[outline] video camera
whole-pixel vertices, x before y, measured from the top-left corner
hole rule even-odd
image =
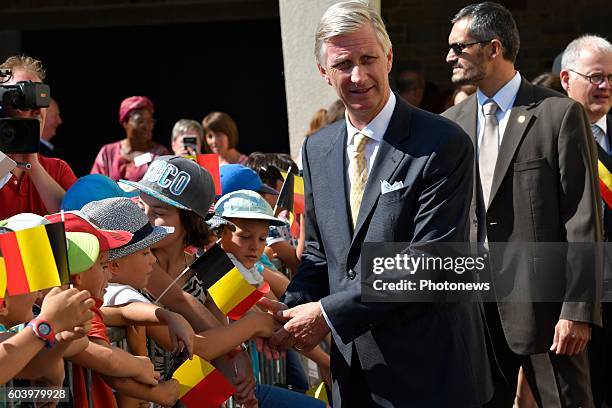
[[[44,108],[48,107],[50,103],[50,89],[48,85],[42,83],[29,81],[22,81],[12,85],[2,85],[9,80],[5,79],[0,82],[0,151],[7,153],[34,153],[38,152],[40,137],[40,124],[38,120],[33,118],[14,118],[6,117],[6,113],[7,109],[18,109],[22,110]],[[0,78],[10,78],[10,71],[0,72]]]

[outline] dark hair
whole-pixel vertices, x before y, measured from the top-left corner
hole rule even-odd
[[[490,39],[496,39],[501,42],[503,51],[503,57],[507,60],[515,62],[520,46],[520,39],[518,29],[515,21],[510,11],[498,3],[486,1],[488,2],[475,3],[462,8],[450,22],[454,23],[465,18],[471,18],[469,29],[470,34],[476,41],[484,41]]]
[[[192,246],[198,248],[204,248],[210,241],[209,237],[211,233],[207,225],[201,217],[192,211],[179,209],[179,219],[185,231],[185,246]]]
[[[537,85],[555,90],[561,93],[565,92],[561,84],[559,75],[555,75],[551,72],[547,72],[539,75],[530,82],[534,85]]]

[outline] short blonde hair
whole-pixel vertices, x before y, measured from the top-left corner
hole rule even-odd
[[[8,58],[0,65],[0,69],[10,69],[12,72],[16,69],[21,69],[29,72],[38,76],[41,82],[45,80],[46,76],[45,70],[41,61],[28,56],[24,54],[20,55],[12,56]]]
[[[358,1],[348,1],[337,3],[328,8],[322,17],[316,30],[314,54],[319,65],[324,66],[324,43],[328,41],[333,37],[353,33],[369,22],[375,30],[378,41],[386,56],[392,47],[391,41],[385,27],[385,25],[377,11],[365,3]]]

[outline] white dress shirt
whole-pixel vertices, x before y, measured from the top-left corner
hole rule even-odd
[[[396,104],[396,98],[392,91],[384,107],[372,121],[367,124],[364,128],[360,130],[356,128],[351,124],[346,111],[345,116],[347,132],[347,157],[350,159],[355,148],[354,139],[355,134],[362,133],[370,139],[365,148],[366,165],[369,175],[383,137],[387,129]],[[351,183],[348,165],[345,172],[347,184],[347,191],[351,192]]]
[[[591,125],[597,125],[603,132],[605,140],[603,145],[600,146],[607,152],[610,152],[609,145],[610,147],[610,139],[607,130],[607,115],[604,115],[604,116],[594,123]]]
[[[491,99],[498,105],[498,109],[496,111],[496,117],[498,121],[498,128],[499,132],[498,143],[498,148],[501,144],[502,140],[514,102],[522,80],[519,72],[516,72],[514,77],[507,83],[491,98],[487,97],[479,88],[477,91],[478,113],[477,129],[478,139],[478,149],[477,153],[479,154],[479,148],[484,132],[484,123],[485,119],[483,111],[483,105],[487,100]]]

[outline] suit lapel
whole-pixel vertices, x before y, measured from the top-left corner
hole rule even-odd
[[[374,162],[367,181],[355,227],[353,238],[357,236],[359,231],[364,225],[365,220],[373,209],[381,192],[381,180],[389,181],[397,168],[405,153],[393,146],[399,146],[403,139],[409,136],[410,123],[410,106],[406,105],[397,97],[396,105],[386,132],[382,139]]]
[[[476,97],[476,94],[473,94],[468,101],[465,102],[465,107],[462,111],[454,121],[469,135],[472,141],[475,149],[476,148],[477,134],[477,109],[478,105]]]
[[[347,198],[346,173],[345,167],[346,157],[346,141],[347,135],[346,126],[340,126],[338,133],[333,137],[333,141],[327,153],[327,168],[330,172],[328,177],[326,177],[329,187],[328,191],[332,200],[328,202],[337,203],[330,207],[325,210],[333,212],[331,219],[337,220],[338,233],[342,235],[340,242],[349,242],[351,239],[351,232],[350,209]]]
[[[489,203],[491,203],[495,196],[514,157],[517,148],[524,136],[525,132],[533,118],[534,115],[528,110],[535,101],[533,93],[533,87],[523,78],[513,106],[505,129],[496,164],[492,183]]]

